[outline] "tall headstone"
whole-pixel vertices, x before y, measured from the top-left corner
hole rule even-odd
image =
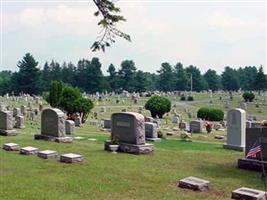
[[[236,150],[243,151],[245,147],[245,142],[246,122],[246,112],[245,110],[236,108],[237,109],[232,109],[228,111],[227,116],[227,142],[224,146],[224,148]]]
[[[146,140],[149,141],[158,141],[162,139],[158,138],[157,128],[157,124],[150,122],[145,122],[145,130]]]
[[[20,109],[21,109],[21,114],[24,115],[25,115],[27,111],[27,107],[24,105],[22,105]]]
[[[25,128],[24,123],[24,117],[22,116],[16,116],[15,119],[15,126],[13,127],[18,128],[20,129]]]
[[[13,117],[20,116],[21,115],[21,111],[20,108],[14,108],[13,111]]]
[[[128,153],[139,154],[147,154],[153,152],[154,148],[154,144],[146,144],[145,141],[145,123],[144,116],[138,113],[130,112],[124,112],[122,113],[116,113],[112,114],[111,121],[111,135],[112,139],[115,139],[119,141],[119,151]]]
[[[37,134],[33,137],[36,139],[42,139],[51,141],[62,142],[71,142],[74,140],[70,137],[66,137],[65,134],[65,123],[64,114],[61,110],[54,108],[47,108],[42,111],[41,118],[41,134]]]
[[[65,133],[68,135],[73,135],[74,133],[75,124],[74,121],[70,120],[66,120],[65,123]]]
[[[12,114],[10,111],[0,111],[0,135],[8,136],[12,136],[17,135],[17,134],[16,130],[13,129]]]

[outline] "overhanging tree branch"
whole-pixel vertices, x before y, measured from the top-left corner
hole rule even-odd
[[[100,50],[105,51],[105,48],[111,46],[112,43],[115,43],[115,40],[116,36],[119,37],[126,39],[127,41],[131,41],[130,35],[127,34],[117,29],[116,25],[117,23],[122,21],[126,21],[126,19],[121,15],[116,14],[120,13],[120,9],[117,7],[115,5],[112,1],[108,0],[93,0],[98,9],[99,10],[94,13],[95,16],[102,16],[102,18],[98,23],[99,26],[103,29],[103,33],[99,38],[99,39],[95,41],[91,47],[92,51],[96,51]]]

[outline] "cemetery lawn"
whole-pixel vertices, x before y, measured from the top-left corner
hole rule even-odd
[[[54,160],[44,160],[35,156],[23,156],[16,152],[7,152],[0,148],[0,200],[57,200],[120,199],[124,200],[131,199],[205,199],[230,199],[232,190],[242,187],[248,187],[263,190],[263,185],[260,179],[260,173],[236,169],[237,159],[243,157],[245,153],[222,149],[225,140],[216,140],[213,135],[221,135],[226,136],[226,131],[214,131],[210,136],[205,133],[193,135],[193,142],[184,142],[180,140],[179,132],[174,136],[169,136],[160,143],[155,143],[155,152],[151,155],[133,155],[120,153],[114,154],[104,151],[104,141],[109,139],[110,132],[101,131],[98,126],[89,125],[90,116],[84,127],[75,129],[75,135],[84,138],[79,140],[75,139],[72,144],[60,144],[52,142],[39,141],[33,140],[33,135],[40,132],[40,117],[34,123],[26,119],[26,129],[18,129],[19,135],[14,137],[6,137],[0,136],[0,145],[11,142],[18,143],[21,147],[28,146],[33,146],[43,150],[55,150],[60,154],[72,152],[83,155],[85,160],[81,163],[71,164],[64,164]],[[194,94],[195,102],[182,102],[178,98],[170,97],[172,104],[176,104],[175,110],[189,123],[189,120],[185,108],[196,116],[197,111],[201,106],[218,107],[227,112],[223,103],[229,99],[227,95],[222,96],[223,100],[219,100],[219,95],[214,94],[212,98],[213,104],[209,103],[209,94]],[[114,98],[109,102],[95,102],[95,107],[93,111],[99,111],[101,106],[106,106],[107,112],[99,114],[99,119],[109,118],[112,113],[121,111],[122,108],[137,112],[139,106],[143,106],[148,98],[141,98],[137,105],[125,98],[125,103],[117,105]],[[202,193],[189,191],[184,189],[177,188],[177,181],[188,176],[193,176],[210,181],[210,191]],[[248,103],[248,115],[256,116],[259,121],[267,117],[267,103],[263,101],[263,97],[258,97],[261,108],[256,108],[254,103]],[[168,114],[161,123],[165,134],[169,130],[173,131],[174,126],[171,122],[172,115]],[[235,95],[233,101],[229,101],[229,108],[238,107],[241,95]],[[19,108],[21,104],[11,101],[5,103]],[[150,116],[147,110],[144,115]],[[93,138],[97,141],[89,140]]]
[[[187,142],[181,141],[175,138],[171,139],[166,139],[159,143],[155,143],[155,153],[152,155],[145,155],[139,156],[121,153],[115,154],[110,153],[103,150],[103,144],[105,140],[109,138],[109,134],[98,131],[96,127],[90,127],[86,125],[82,128],[76,128],[76,135],[84,138],[80,140],[76,140],[71,144],[60,144],[51,142],[39,141],[33,140],[33,136],[36,132],[36,127],[27,123],[27,129],[20,130],[21,134],[15,137],[0,137],[0,145],[9,142],[14,142],[24,146],[30,145],[36,147],[42,150],[50,149],[55,150],[60,154],[71,152],[83,155],[85,159],[83,163],[69,164],[65,164],[61,163],[56,160],[46,160],[33,156],[26,156],[20,155],[16,152],[8,152],[0,149],[0,167],[1,171],[0,182],[0,200],[48,200],[101,199],[203,199],[230,199],[231,191],[242,186],[263,189],[259,173],[242,170],[236,168],[237,159],[243,156],[243,153],[223,149],[221,144],[217,144],[201,142]],[[194,176],[205,179],[210,181],[210,191],[202,193],[177,188],[177,181],[188,176]],[[90,141],[89,138],[95,138],[97,141]]]

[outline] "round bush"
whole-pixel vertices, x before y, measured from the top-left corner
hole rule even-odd
[[[145,107],[145,109],[149,110],[151,112],[151,116],[154,118],[158,116],[160,118],[162,118],[163,115],[171,110],[171,102],[168,98],[159,96],[153,96],[146,102]]]
[[[213,121],[222,121],[224,117],[224,112],[222,110],[214,108],[210,108],[205,107],[201,108],[200,108],[197,113],[197,117],[203,119]]]
[[[194,101],[194,100],[193,96],[189,96],[187,99],[187,101]]]
[[[244,92],[246,93],[242,93],[244,94],[242,95],[245,101],[248,102],[248,101],[251,102],[253,101],[255,97],[254,93],[250,92]]]

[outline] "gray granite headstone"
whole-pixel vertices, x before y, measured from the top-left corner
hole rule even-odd
[[[224,145],[224,148],[236,150],[243,151],[245,147],[245,141],[246,121],[246,111],[241,109],[232,109],[228,111],[227,118],[227,144]]]
[[[0,111],[0,135],[8,136],[17,135],[16,130],[13,129],[12,114],[10,111]]]
[[[70,120],[66,120],[65,123],[65,133],[68,135],[73,135],[74,133],[75,124],[74,121]]]
[[[22,116],[16,116],[15,119],[15,123],[14,127],[17,128],[21,129],[24,128],[25,128],[24,123],[24,117]]]
[[[193,120],[191,121],[190,122],[190,132],[195,133],[201,133],[202,132],[203,122],[204,121],[198,120]]]
[[[65,136],[65,123],[64,114],[61,110],[54,108],[47,108],[42,111],[41,118],[41,135],[35,135],[35,139],[42,139],[59,142],[72,142],[73,139]]]
[[[145,125],[144,116],[138,113],[130,112],[125,112],[121,113],[116,113],[112,114],[111,121],[111,137],[114,139],[118,140],[120,143],[120,151],[129,153],[140,154],[145,154],[150,153],[154,150],[154,146],[151,144],[146,144],[145,141]]]
[[[157,141],[161,139],[159,137],[158,139],[157,129],[157,125],[155,123],[149,122],[145,122],[145,130],[146,140],[151,141]]]

